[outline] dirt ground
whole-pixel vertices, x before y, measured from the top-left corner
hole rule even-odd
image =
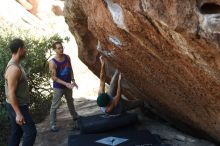
[[[50,131],[49,120],[49,115],[45,120],[45,121],[39,124],[37,124],[37,130],[38,132],[35,144],[34,146],[64,146],[68,145],[68,135],[71,134],[78,134],[79,132],[78,130],[74,130],[72,129],[73,123],[71,117],[71,116],[65,103],[59,109],[57,113],[57,125],[59,128],[60,129],[59,132],[52,132]],[[79,115],[83,116],[94,115],[92,114],[97,114],[99,113],[99,109],[96,105],[96,102],[93,100],[91,100],[83,98],[76,98],[75,101],[76,109]]]

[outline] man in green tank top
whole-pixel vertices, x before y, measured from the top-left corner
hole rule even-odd
[[[15,39],[11,41],[9,46],[12,53],[12,56],[5,70],[5,84],[6,102],[6,106],[10,116],[11,124],[11,135],[8,142],[8,146],[18,146],[23,135],[23,142],[22,146],[33,146],[33,145],[35,141],[37,131],[36,130],[35,124],[32,118],[29,113],[28,105],[30,100],[27,78],[25,72],[23,68],[20,64],[20,62],[24,57],[25,59],[26,51],[24,41],[18,38]]]

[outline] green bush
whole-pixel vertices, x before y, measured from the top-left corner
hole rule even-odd
[[[4,146],[6,141],[7,141],[7,135],[9,135],[10,128],[9,123],[9,119],[8,114],[4,106],[2,105],[4,104],[0,104],[0,130],[1,128],[0,137],[0,146]]]
[[[51,101],[52,95],[52,91],[50,87],[48,65],[48,59],[51,55],[51,52],[49,50],[51,47],[52,42],[58,40],[63,41],[63,39],[56,34],[50,34],[52,33],[47,34],[43,31],[28,29],[23,28],[21,25],[17,24],[15,25],[7,23],[1,21],[0,26],[0,67],[0,104],[1,108],[0,113],[0,123],[3,123],[1,131],[6,131],[8,126],[8,122],[7,114],[2,106],[4,99],[5,101],[4,85],[5,79],[4,81],[4,76],[5,68],[7,64],[11,57],[10,51],[8,47],[8,43],[13,39],[17,37],[21,38],[25,41],[27,50],[27,54],[26,58],[21,62],[27,74],[29,85],[31,100],[30,107],[30,111],[36,123],[41,122],[49,112]],[[1,140],[5,140],[2,137],[0,140],[0,146],[1,144]]]

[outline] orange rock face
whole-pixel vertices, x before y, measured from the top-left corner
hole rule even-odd
[[[100,67],[98,57],[101,53],[108,59],[108,75],[111,76],[114,69],[118,68],[123,74],[123,90],[125,95],[130,98],[138,98],[146,100],[160,115],[179,126],[186,125],[204,136],[208,136],[220,142],[220,0],[214,0],[181,1],[173,0],[168,1],[155,0],[66,0],[64,14],[70,30],[75,36],[79,49],[79,57],[95,74],[99,75]]]

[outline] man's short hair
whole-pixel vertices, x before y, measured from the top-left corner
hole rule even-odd
[[[97,105],[100,107],[104,107],[108,105],[110,101],[110,98],[108,94],[106,93],[102,93],[98,95],[100,96],[97,97]]]
[[[24,41],[23,40],[19,38],[17,38],[13,39],[9,44],[9,47],[12,53],[17,53],[17,52],[19,48],[23,48],[24,46]]]
[[[52,46],[53,50],[56,49],[56,45],[58,44],[62,44],[62,42],[61,41],[57,41],[53,43]]]

